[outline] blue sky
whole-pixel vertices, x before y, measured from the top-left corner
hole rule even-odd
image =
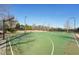
[[[65,5],[61,4],[14,4],[16,5],[13,4],[11,5],[10,6],[10,13],[15,16],[18,21],[22,24],[24,23],[25,16],[27,16],[26,23],[31,25],[34,24],[40,25],[38,24],[43,25],[49,25],[53,27],[63,27],[66,21],[69,20],[70,20],[71,24],[73,23],[73,19],[69,19],[69,18],[74,16],[76,18],[77,26],[78,28],[79,24],[78,25],[79,21],[79,5],[73,5],[69,4],[71,5],[67,4],[68,5],[64,4]]]

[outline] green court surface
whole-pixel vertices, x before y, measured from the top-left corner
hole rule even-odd
[[[59,32],[30,32],[26,33],[21,33],[9,38],[10,41],[9,42],[11,43],[11,47],[9,45],[7,45],[7,49],[6,50],[7,54],[12,54],[13,51],[14,56],[15,55],[66,55],[79,54],[79,49],[78,45],[75,40],[72,34],[73,33]],[[12,47],[12,53],[11,50],[11,49]]]

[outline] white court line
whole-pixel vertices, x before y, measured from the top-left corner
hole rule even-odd
[[[52,44],[52,48],[51,55],[55,54],[54,53],[54,44],[53,40],[49,39],[50,40]]]
[[[11,42],[9,42],[11,53],[13,55],[14,55],[11,44]]]
[[[10,40],[9,42],[11,53],[13,55],[14,55],[11,44]],[[9,36],[8,39],[9,41]]]
[[[73,34],[74,38],[75,41],[79,49],[79,44],[76,37],[75,38],[75,34]]]

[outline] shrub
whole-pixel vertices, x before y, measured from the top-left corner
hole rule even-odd
[[[16,32],[17,31],[13,28],[9,28],[6,30],[12,33]]]

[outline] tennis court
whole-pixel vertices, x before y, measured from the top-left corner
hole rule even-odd
[[[68,55],[79,54],[79,48],[77,43],[78,43],[79,43],[77,39],[77,42],[76,41],[74,38],[73,33],[59,32],[29,32],[27,33],[19,33],[11,37],[10,37],[8,42],[10,42],[11,46],[8,44],[7,45],[7,49],[6,50],[7,54],[13,55],[11,54],[16,55],[66,55],[67,54]]]

